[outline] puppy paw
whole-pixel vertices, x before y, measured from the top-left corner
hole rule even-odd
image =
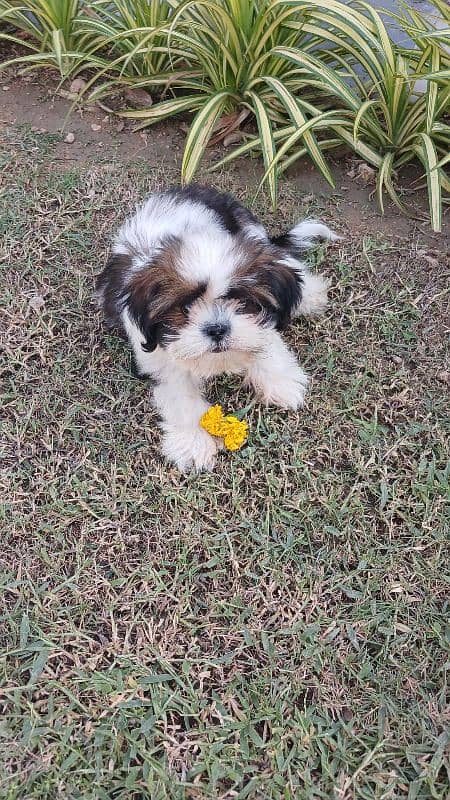
[[[197,471],[211,470],[214,466],[217,453],[220,448],[220,440],[216,439],[201,428],[193,429],[170,429],[165,432],[162,443],[163,453],[168,460],[176,465],[180,471],[187,472],[193,469]]]
[[[288,377],[284,376],[274,376],[273,381],[270,386],[267,386],[262,389],[262,398],[268,404],[277,406],[286,409],[291,409],[295,410],[304,405],[304,400],[308,384],[308,377],[299,367],[295,372]]]
[[[330,280],[319,274],[315,274],[307,272],[303,274],[302,299],[296,311],[295,316],[299,314],[307,316],[320,316],[324,314],[328,305],[328,290],[331,284]]]

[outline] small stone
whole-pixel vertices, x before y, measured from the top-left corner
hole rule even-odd
[[[86,85],[86,80],[83,79],[78,77],[73,80],[70,85],[70,92],[72,93],[79,94],[82,92]]]
[[[376,174],[375,170],[366,163],[361,163],[358,167],[358,171],[357,176],[366,184],[375,182],[375,178]]]
[[[96,123],[92,123],[91,125],[91,129],[95,132],[97,132],[101,131],[102,128],[101,125],[100,125]]]
[[[233,144],[237,143],[242,140],[245,135],[243,131],[237,130],[233,131],[223,138],[223,144],[226,148]]]
[[[3,91],[8,91],[10,90],[10,86],[5,85],[2,87]]]
[[[75,136],[73,132],[68,132],[64,140],[67,143],[72,144],[75,140]]]
[[[139,88],[131,88],[124,91],[124,93],[126,98],[131,104],[145,108],[152,106],[153,102],[151,95],[143,89]]]

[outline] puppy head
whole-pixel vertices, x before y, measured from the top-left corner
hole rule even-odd
[[[166,349],[173,358],[183,360],[197,359],[206,353],[243,352],[255,352],[262,348],[266,328],[282,329],[288,323],[291,312],[301,299],[301,278],[299,273],[280,250],[267,242],[233,237],[223,232],[215,241],[192,235],[182,240],[175,238],[166,241],[150,265],[132,272],[127,283],[126,300],[128,312],[144,335],[143,350],[152,351],[158,346]]]

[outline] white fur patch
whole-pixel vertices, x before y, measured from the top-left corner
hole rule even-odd
[[[291,238],[295,244],[306,249],[313,246],[315,239],[319,238],[330,241],[337,241],[342,238],[333,231],[326,225],[315,219],[307,219],[298,223],[289,233]]]
[[[300,314],[310,316],[319,316],[324,313],[328,305],[328,290],[331,282],[322,275],[313,273],[305,270],[302,274],[302,298],[300,303],[295,310],[293,316],[297,316]]]

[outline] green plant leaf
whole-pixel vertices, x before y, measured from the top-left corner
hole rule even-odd
[[[266,170],[264,180],[267,179],[273,209],[275,209],[277,200],[277,187],[278,179],[277,172],[274,161],[276,151],[272,128],[267,110],[260,98],[255,92],[250,91],[246,93],[251,102],[252,108],[256,117],[261,144],[263,159]]]
[[[185,146],[182,165],[182,175],[183,181],[188,182],[192,180],[213,130],[214,124],[232,98],[232,95],[227,91],[222,91],[211,96],[200,110],[192,122]]]
[[[417,153],[423,164],[426,171],[428,190],[428,195],[431,223],[434,231],[440,232],[442,227],[442,204],[441,187],[439,169],[436,169],[439,161],[433,141],[427,133],[419,133],[419,138],[422,144],[417,149]]]
[[[296,128],[299,129],[307,123],[307,119],[296,102],[296,100],[286,88],[281,81],[275,78],[266,76],[264,80],[266,84],[270,87],[283,104]],[[314,135],[311,130],[306,130],[303,136],[305,146],[313,162],[322,175],[333,188],[335,186],[334,181],[327,163],[322,154],[320,148]]]

